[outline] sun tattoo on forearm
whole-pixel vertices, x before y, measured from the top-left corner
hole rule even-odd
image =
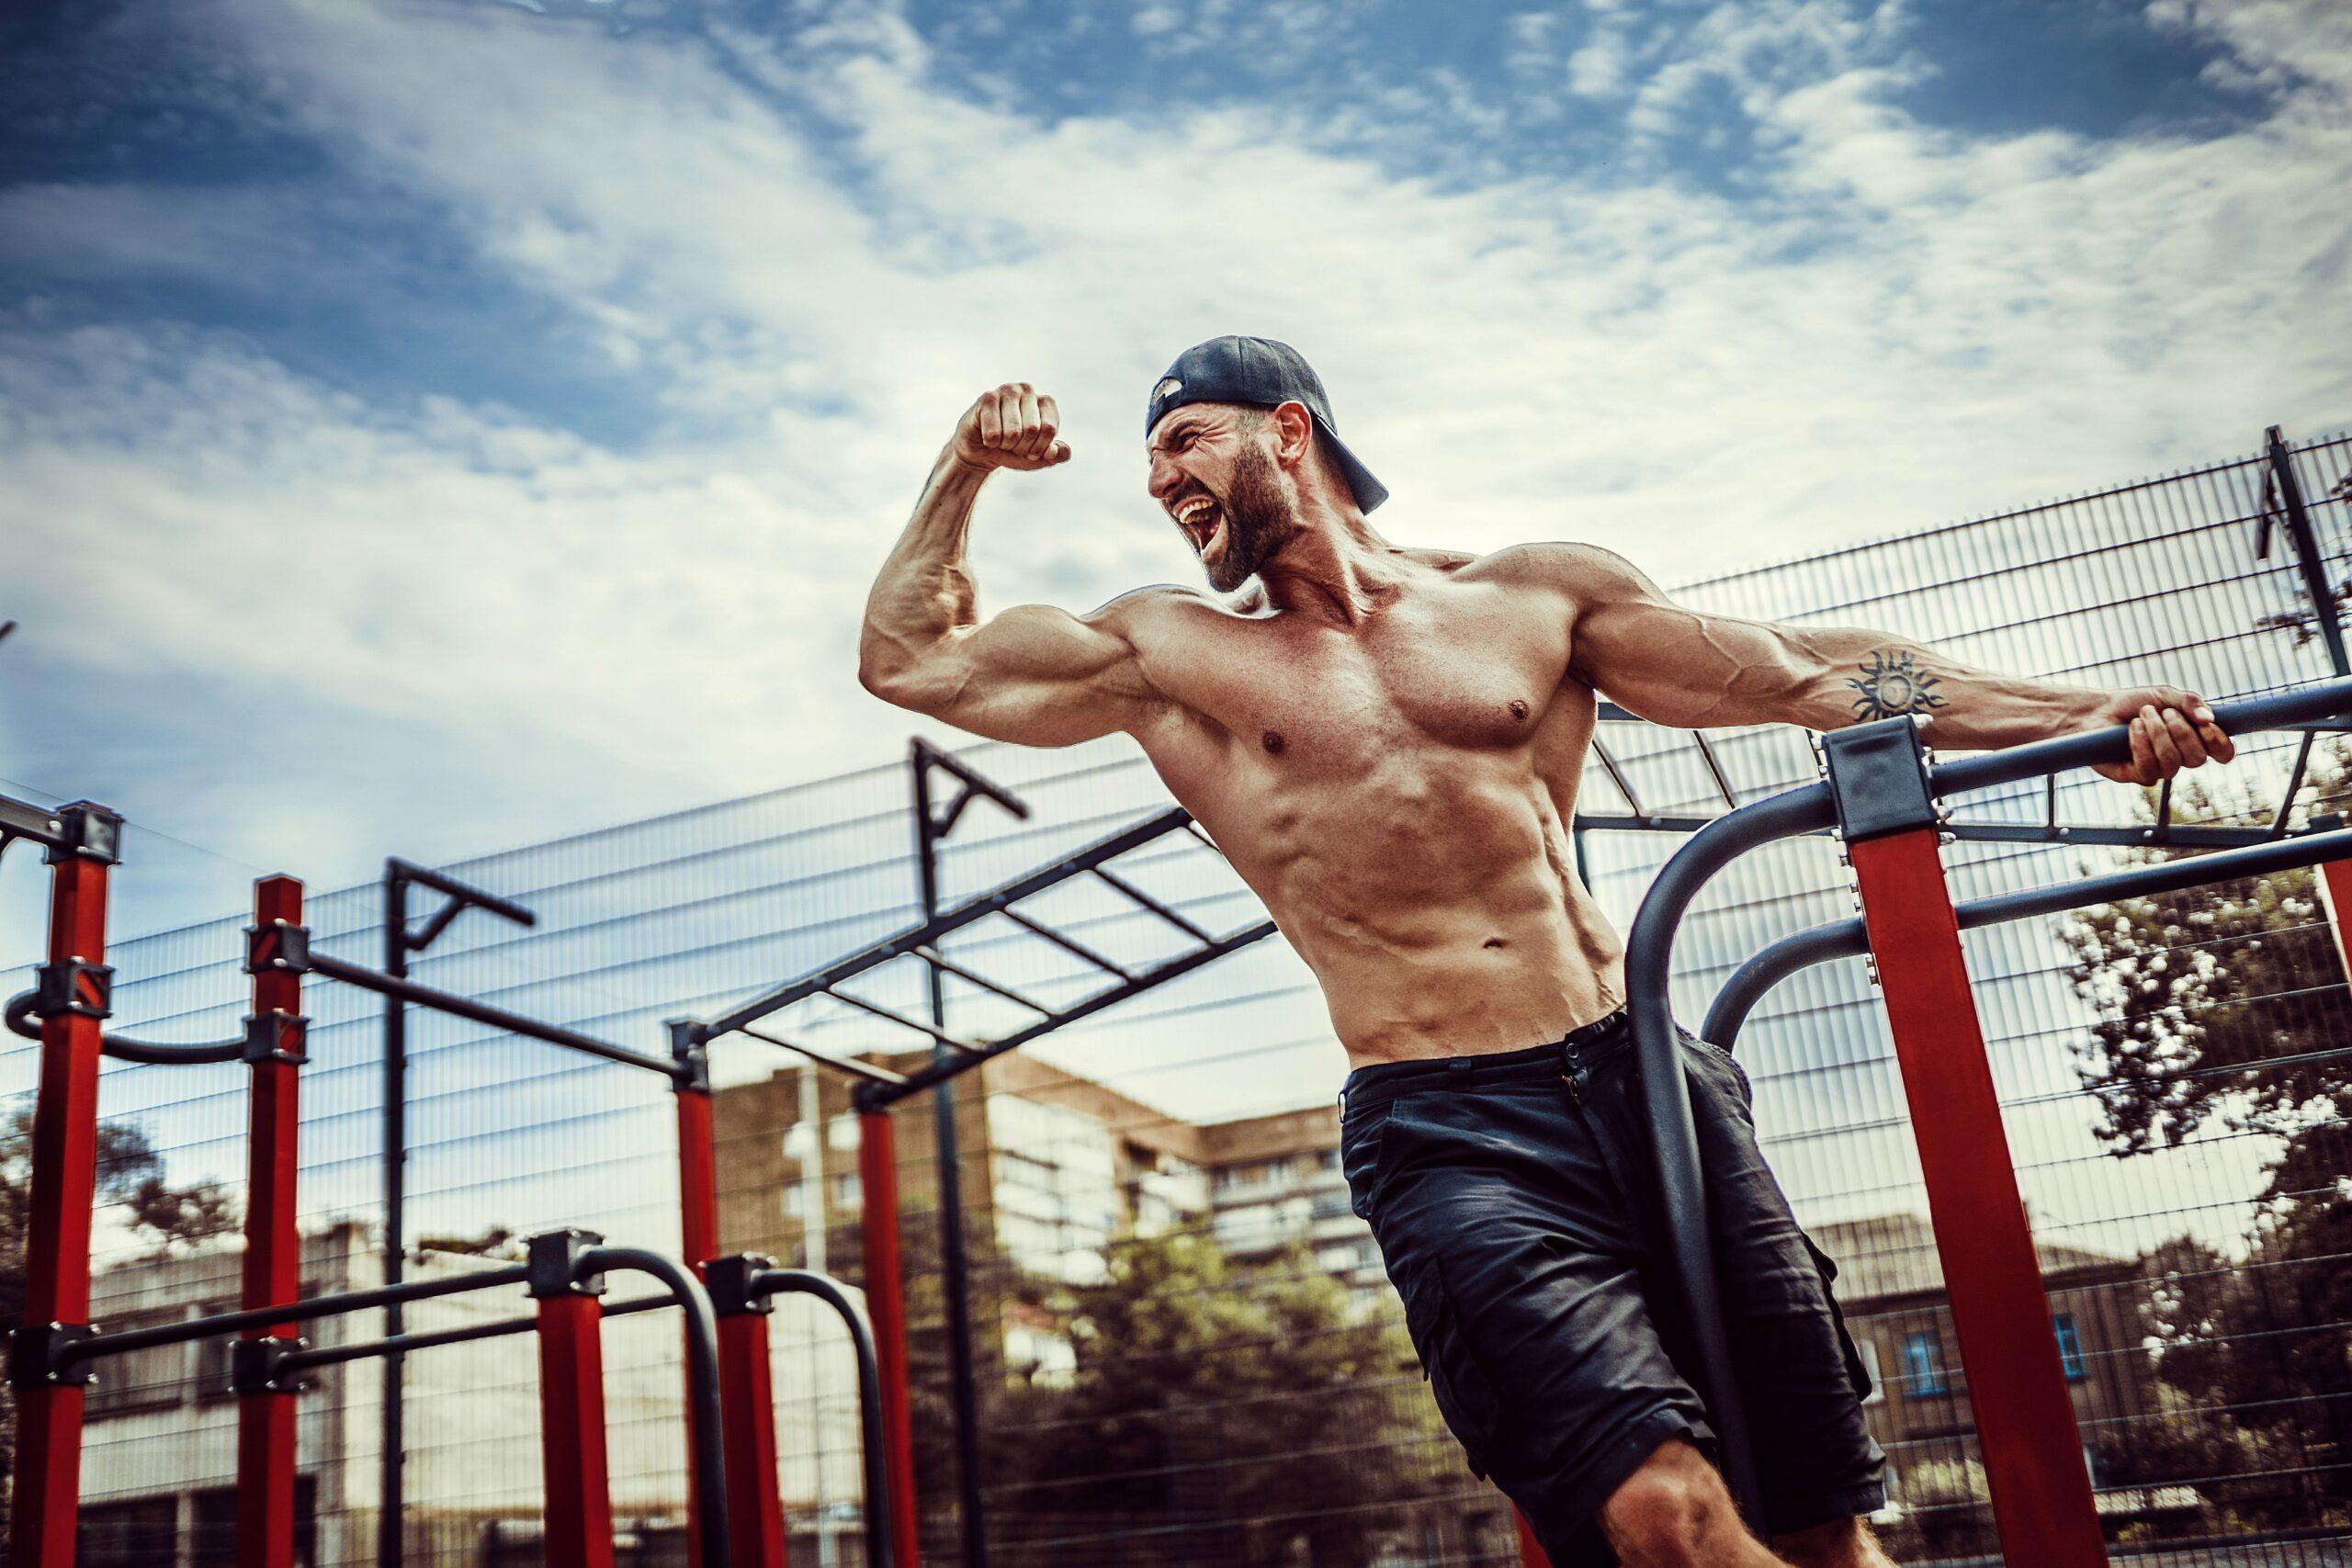
[[[1860,675],[1847,683],[1860,694],[1851,705],[1857,719],[1864,721],[1924,713],[1947,705],[1947,699],[1934,693],[1941,679],[1917,664],[1910,652],[1894,649],[1875,650],[1858,665]]]

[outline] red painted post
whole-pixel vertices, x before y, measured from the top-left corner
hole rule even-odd
[[[250,1309],[292,1303],[300,1294],[300,1251],[296,1190],[299,1125],[299,1072],[303,1043],[299,972],[269,966],[284,942],[276,928],[302,925],[303,887],[299,880],[280,874],[256,882],[254,931],[251,953],[253,1032],[247,1043],[250,1066],[248,1177],[241,1307]],[[239,1394],[237,1556],[242,1568],[291,1568],[295,1543],[297,1393],[254,1387]],[[245,1338],[296,1338],[295,1325],[278,1325],[246,1333]]]
[[[2315,880],[2331,927],[2339,958],[2344,963],[2347,976],[2352,977],[2352,945],[2347,945],[2345,919],[2352,911],[2352,861],[2333,861],[2317,866]]]
[[[614,1534],[610,1497],[601,1351],[602,1302],[594,1294],[555,1294],[539,1299],[537,1310],[542,1416],[546,1568],[615,1568]]]
[[[705,1072],[698,1072],[690,1079],[681,1079],[675,1087],[683,1253],[688,1266],[699,1279],[718,1250],[716,1190],[713,1102]],[[700,1487],[688,1485],[688,1562],[691,1568],[701,1568],[701,1534],[698,1528]],[[699,1477],[705,1464],[721,1462],[721,1457],[700,1454],[691,1423],[687,1434],[689,1476]],[[734,1402],[735,1380],[728,1378],[721,1391],[723,1407]]]
[[[1535,1537],[1528,1521],[1522,1513],[1514,1508],[1513,1516],[1516,1527],[1521,1568],[1553,1568],[1550,1559]]]
[[[104,1018],[68,1011],[43,1016],[39,1088],[33,1131],[23,1320],[27,1325],[87,1324],[90,1295],[90,1245],[96,1176],[96,1097]],[[74,1561],[85,1388],[77,1382],[17,1390],[17,1438],[10,1561],[21,1568],[71,1568]],[[104,855],[53,848],[48,858],[52,873],[49,960],[52,965],[103,965],[108,869],[114,855],[110,837]],[[85,1000],[106,1006],[81,976],[74,990]],[[116,820],[97,807],[79,807],[58,813],[62,820],[79,808],[99,812],[109,825]]]
[[[749,1292],[752,1276],[774,1260],[754,1254],[722,1260],[710,1285],[718,1321],[720,1373],[726,1394],[721,1406],[733,1568],[786,1568],[775,1432],[769,1326],[771,1303]]]
[[[2019,1192],[1938,847],[1938,832],[1930,826],[1849,844],[1894,1040],[2004,1553],[2010,1562],[2043,1568],[2101,1568],[2108,1560],[2029,1224]]]
[[[863,1210],[862,1237],[867,1311],[876,1342],[883,1414],[885,1461],[892,1495],[892,1556],[896,1568],[919,1568],[921,1560],[912,1446],[904,1289],[899,1250],[899,1216],[894,1127],[887,1109],[861,1109],[859,1150]]]

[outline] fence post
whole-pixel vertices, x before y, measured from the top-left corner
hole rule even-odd
[[[2108,1560],[2030,1227],[2016,1177],[1939,852],[1939,819],[1914,722],[1896,718],[1825,736],[1824,753],[1884,996],[2003,1550],[2009,1562],[2044,1568],[2102,1568]]]
[[[90,1246],[96,1180],[96,1097],[104,1020],[110,1014],[111,972],[104,964],[108,870],[119,862],[121,819],[103,807],[83,801],[58,810],[59,835],[45,856],[52,875],[48,961],[41,972],[41,1055],[33,1131],[22,1335],[54,1338],[56,1328],[87,1329],[90,1295]],[[18,1401],[11,1561],[20,1568],[73,1568],[75,1551],[85,1372],[57,1375],[21,1337],[12,1348],[11,1374]]]
[[[580,1275],[580,1256],[604,1239],[594,1232],[570,1228],[532,1236],[527,1241],[528,1293],[537,1303],[544,1488],[544,1568],[614,1568],[615,1556],[601,1353],[603,1274]]]
[[[708,1072],[707,1046],[695,1038],[691,1021],[673,1021],[670,1025],[675,1074],[673,1079],[677,1133],[681,1214],[681,1244],[685,1265],[707,1282],[706,1267],[718,1253],[716,1183],[714,1106]],[[701,1534],[696,1523],[700,1507],[698,1488],[689,1487],[688,1562],[691,1568],[702,1568]],[[691,1423],[687,1434],[689,1472],[698,1476],[705,1465],[723,1463],[723,1456],[703,1454]],[[729,1377],[721,1387],[722,1406],[730,1407],[740,1402],[737,1383]]]
[[[874,1332],[882,1396],[886,1467],[889,1478],[893,1524],[892,1559],[901,1568],[919,1568],[921,1558],[911,1433],[908,1356],[894,1127],[888,1108],[859,1105],[863,1248],[867,1310]]]
[[[241,1305],[245,1310],[293,1303],[300,1293],[300,1240],[297,1224],[299,1067],[303,1059],[305,1022],[300,1014],[300,968],[308,932],[301,931],[303,893],[301,882],[282,874],[258,880],[247,965],[253,982],[244,1060],[249,1064],[248,1180]],[[291,1568],[295,1537],[297,1396],[292,1384],[264,1376],[239,1380],[237,1551],[241,1568]],[[293,1340],[293,1325],[275,1325],[244,1334],[247,1340]]]

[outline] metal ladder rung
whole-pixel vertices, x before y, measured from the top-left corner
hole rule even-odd
[[[910,953],[944,972],[956,976],[982,989],[1046,1017],[1055,1016],[1053,1010],[944,957],[933,947],[918,946],[911,949]]]
[[[1116,875],[1104,866],[1091,867],[1092,874],[1123,896],[1203,943],[1213,943],[1216,939],[1208,932],[1149,895]]]
[[[1132,981],[1135,977],[1129,971],[1081,943],[1008,907],[999,911],[1007,919],[1080,958],[1125,981]]]
[[[822,1065],[873,1082],[895,1085],[905,1081],[902,1076],[880,1067],[831,1055],[747,1025],[738,1026],[737,1032],[788,1050]]]
[[[923,1034],[950,1048],[968,1054],[978,1054],[980,1046],[947,1033],[933,1026],[853,995],[826,987],[821,988],[823,994],[853,1008]]]

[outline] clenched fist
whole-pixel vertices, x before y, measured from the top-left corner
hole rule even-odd
[[[1028,383],[1009,383],[981,394],[961,418],[949,446],[956,459],[979,468],[1042,469],[1068,461],[1072,454],[1068,444],[1056,439],[1060,417],[1054,398],[1040,394]]]

